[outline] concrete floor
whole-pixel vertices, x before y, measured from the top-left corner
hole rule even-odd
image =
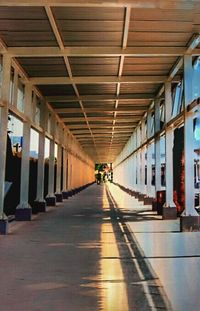
[[[30,222],[11,223],[9,236],[0,236],[0,272],[1,276],[0,287],[0,310],[5,311],[92,311],[100,310],[107,311],[122,311],[171,310],[170,306],[162,286],[158,278],[147,261],[143,259],[138,245],[127,230],[127,226],[121,221],[121,217],[115,209],[112,197],[106,186],[93,185],[75,196],[53,208],[49,208],[47,213],[38,215]],[[148,213],[149,207],[143,207],[140,203],[139,210]]]

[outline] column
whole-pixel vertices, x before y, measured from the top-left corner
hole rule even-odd
[[[160,144],[160,136],[156,136],[155,141],[155,189],[156,193],[161,190],[161,163]],[[154,122],[155,129],[155,133],[158,133],[160,130],[160,102],[161,101],[157,100],[155,102],[155,124]]]
[[[43,105],[41,111],[41,123],[43,126],[43,131],[39,133],[39,151],[38,158],[37,177],[37,194],[36,199],[34,203],[33,211],[34,213],[41,212],[45,212],[46,210],[46,202],[44,199],[44,179],[45,159],[45,132],[47,124],[48,112],[49,111],[45,111],[45,104],[43,101]]]
[[[61,190],[61,167],[62,153],[62,149],[61,145],[58,144],[57,162],[57,166],[56,179],[56,192],[55,194],[57,203],[58,202],[62,202],[63,198]]]
[[[165,203],[163,206],[163,219],[176,219],[177,215],[176,207],[173,200],[173,143],[174,135],[173,126],[168,126],[165,130],[165,146],[166,168],[166,196]],[[170,121],[172,112],[172,97],[171,86],[171,82],[166,82],[165,85],[165,122],[166,124]]]
[[[146,194],[145,179],[145,147],[143,146],[141,150],[141,177],[140,181],[141,185],[141,192],[143,195],[143,199]],[[141,125],[141,144],[143,144],[144,143],[146,139],[145,134],[145,121],[143,118]]]
[[[200,218],[199,214],[195,211],[195,202],[194,179],[194,143],[193,120],[193,113],[187,111],[187,107],[193,100],[193,75],[194,75],[192,63],[192,56],[186,55],[188,56],[184,56],[184,109],[185,107],[184,116],[184,152],[185,174],[185,209],[181,217],[180,222],[181,231],[200,231]]]
[[[139,149],[137,151],[137,190],[139,194],[141,190],[140,185],[141,187],[140,183],[141,169],[141,161],[140,154],[141,150]],[[139,125],[137,129],[136,129],[137,140],[136,147],[138,148],[140,147],[141,143],[141,134]]]
[[[8,232],[8,223],[7,218],[3,211],[4,205],[5,189],[6,185],[5,180],[6,156],[7,148],[7,135],[8,113],[8,105],[9,101],[10,85],[11,60],[11,58],[7,55],[3,55],[3,67],[2,80],[2,84],[1,103],[4,105],[0,109],[0,149],[1,150],[0,155],[0,173],[1,171],[0,178],[0,230],[0,234],[7,234]]]
[[[145,148],[144,146],[141,150],[141,182],[140,180],[141,184],[141,192],[144,196],[146,194],[145,179]]]
[[[137,161],[136,157],[136,153],[134,153],[133,156],[133,187],[134,193],[137,189],[136,180],[136,176],[137,172],[136,169],[137,163],[136,159]]]
[[[16,107],[17,107],[17,103],[18,87],[18,79],[19,79],[17,70],[15,68],[14,73],[14,79],[13,83],[14,83],[13,89],[12,104],[13,105]]]
[[[134,158],[133,160],[134,155],[133,154],[130,158],[130,184],[131,193],[132,195],[132,191],[134,190]]]
[[[152,159],[151,144],[148,144],[147,147],[147,188],[146,186],[147,192],[147,196],[150,198],[152,194],[151,191],[151,189],[152,185],[151,187],[152,173]]]
[[[25,99],[24,112],[27,118],[23,125],[23,143],[22,147],[21,170],[20,193],[20,202],[16,209],[15,218],[18,221],[26,221],[31,220],[32,210],[31,206],[29,204],[29,181],[30,159],[30,138],[31,124],[29,120],[31,119],[32,97],[32,86],[30,83],[26,83],[25,86]]]
[[[147,145],[147,188],[146,186],[147,192],[147,197],[150,198],[151,198],[152,194],[151,192],[152,184],[151,186],[152,174],[152,158],[151,145],[149,142]],[[151,111],[148,111],[147,116],[147,138],[149,139],[151,136]]]
[[[54,192],[54,176],[55,158],[55,143],[54,139],[51,139],[50,142],[50,146],[49,163],[49,170],[48,187],[48,194],[46,198],[47,206],[55,206],[56,204],[56,198]]]
[[[35,203],[36,210],[39,212],[45,212],[46,210],[46,202],[44,199],[44,172],[45,160],[44,156],[45,146],[45,132],[41,132],[43,133],[39,133],[39,153],[38,160],[37,179],[37,195]]]
[[[140,192],[140,171],[141,173],[140,167],[141,163],[140,162],[140,150],[138,150],[137,153],[137,164],[136,162],[137,168],[136,167],[137,173],[137,191],[139,195]]]
[[[67,199],[68,198],[67,183],[67,177],[68,179],[67,172],[68,168],[66,167],[68,166],[67,163],[68,162],[67,158],[68,156],[67,149],[64,148],[63,151],[63,190],[62,188],[63,199]]]
[[[156,192],[161,190],[161,162],[160,145],[160,137],[157,137],[155,140],[155,190]]]
[[[68,153],[68,192],[70,197],[72,194],[72,175],[71,177],[72,173],[72,157],[71,153]]]

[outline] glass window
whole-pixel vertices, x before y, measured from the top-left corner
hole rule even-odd
[[[163,100],[160,104],[160,129],[163,129],[165,121],[165,113],[164,108],[165,110],[164,102]]]
[[[11,140],[12,148],[14,154],[18,154],[21,152],[23,145],[23,122],[19,120],[19,119],[12,115],[9,115],[8,126],[8,133]]]
[[[183,109],[183,84],[181,81],[180,83],[176,85],[172,91],[172,106],[173,104],[172,113],[172,117],[174,117],[178,115]]]
[[[151,131],[150,135],[153,136],[154,134],[154,129],[155,123],[154,125],[155,121],[155,116],[154,111],[151,115]]]

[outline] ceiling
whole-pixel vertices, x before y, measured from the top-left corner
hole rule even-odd
[[[0,2],[0,37],[10,52],[16,59],[27,74],[32,82],[47,100],[55,111],[95,162],[112,162],[122,149],[132,134],[135,127],[144,115],[152,101],[160,92],[172,69],[177,62],[187,49],[194,35],[200,33],[200,11],[199,0],[189,1],[180,0],[174,1],[167,0],[127,1],[73,1],[20,1],[9,0]]]

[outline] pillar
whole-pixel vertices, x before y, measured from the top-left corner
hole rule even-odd
[[[10,80],[11,64],[11,60],[10,56],[6,55],[3,55],[3,63],[2,84],[1,101],[3,105],[0,109],[0,149],[1,150],[0,155],[0,173],[1,171],[0,178],[0,230],[0,234],[7,234],[8,232],[8,221],[3,209],[4,209],[4,205],[5,189],[6,185],[5,180],[6,158],[7,144],[7,135],[8,113],[8,106],[10,90]]]
[[[136,191],[137,189],[136,179],[137,169],[137,157],[135,152],[133,155],[133,190]]]
[[[147,192],[147,196],[150,198],[152,194],[151,191],[151,187],[152,187],[151,183],[152,179],[152,159],[151,144],[148,144],[147,147],[147,188],[146,186]]]
[[[193,121],[193,113],[187,111],[187,107],[193,100],[193,75],[192,56],[186,55],[184,58],[184,109],[185,107],[184,115],[184,152],[185,174],[185,209],[180,219],[180,227],[181,231],[200,231],[200,218],[199,214],[195,211],[195,202],[194,179],[194,144]]]
[[[168,126],[165,130],[165,147],[166,169],[166,196],[165,203],[163,206],[163,219],[176,219],[177,215],[176,207],[173,200],[173,145],[174,133],[173,126]],[[166,124],[170,121],[172,113],[172,97],[171,86],[171,82],[166,82],[165,85],[165,122]]]
[[[136,166],[135,168],[136,170],[136,192],[139,193],[140,189],[139,190],[140,175],[140,164],[139,151],[137,151],[136,154],[136,164],[135,162]]]
[[[47,205],[48,206],[55,206],[56,204],[56,198],[54,194],[54,174],[55,156],[55,143],[54,139],[51,139],[50,142],[50,147],[49,164],[49,170],[48,187],[48,194],[45,199],[46,199]]]
[[[58,149],[57,160],[57,164],[56,181],[56,192],[55,194],[57,203],[58,202],[62,202],[63,198],[61,190],[61,167],[62,153],[62,149],[61,145],[58,144]]]
[[[68,196],[71,196],[72,192],[71,191],[71,153],[70,155],[69,151],[66,152],[68,152],[67,159],[67,188]]]
[[[63,190],[62,188],[63,199],[67,199],[68,197],[67,185],[67,181],[68,175],[67,177],[68,164],[67,166],[68,158],[67,160],[68,156],[67,149],[63,149]]]
[[[152,187],[151,183],[152,179],[152,154],[151,145],[149,142],[147,145],[147,179],[147,188],[146,186],[147,192],[147,196],[151,201],[152,191]],[[151,111],[148,111],[147,116],[147,138],[149,139],[151,136]]]
[[[31,220],[32,210],[31,206],[30,206],[28,201],[29,197],[29,181],[30,159],[30,138],[31,124],[29,120],[31,119],[32,97],[32,86],[29,82],[25,86],[25,105],[24,109],[25,114],[27,117],[27,121],[24,122],[23,127],[23,143],[22,147],[21,170],[20,193],[20,202],[16,209],[15,218],[18,221],[26,221]]]
[[[41,212],[45,212],[46,210],[46,202],[44,199],[44,179],[45,159],[45,128],[46,130],[48,112],[45,113],[45,108],[46,107],[42,106],[41,115],[41,123],[44,127],[42,132],[39,133],[39,149],[38,158],[37,177],[37,193],[35,203],[34,201],[33,213]]]
[[[37,178],[37,195],[36,200],[34,203],[34,205],[36,212],[45,212],[46,210],[46,202],[44,199],[44,171],[45,161],[44,157],[45,141],[45,133],[43,132],[41,133],[39,133],[39,152],[38,159]]]
[[[156,136],[155,141],[155,192],[160,191],[161,189],[161,163],[160,144],[160,136]],[[160,130],[160,102],[161,101],[157,100],[155,102],[155,121],[154,125],[155,129],[155,133],[158,133]]]
[[[137,151],[137,192],[140,193],[141,189],[141,183],[140,185],[141,176],[140,178],[141,174],[141,158],[140,156],[141,150],[139,149]],[[137,148],[139,148],[140,147],[141,143],[141,134],[140,127],[139,125],[137,129],[136,130],[137,135],[136,133],[137,141]]]
[[[12,104],[13,106],[17,107],[17,103],[18,87],[18,79],[19,79],[17,70],[15,68],[14,73],[14,79],[13,84],[14,82],[13,89]]]

